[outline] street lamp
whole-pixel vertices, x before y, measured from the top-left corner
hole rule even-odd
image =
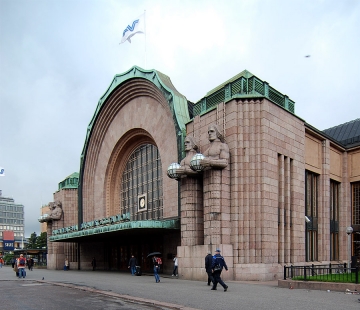
[[[348,256],[349,260],[348,265],[348,272],[351,273],[351,235],[353,231],[353,229],[350,225],[348,228],[347,226],[346,232],[348,236]]]

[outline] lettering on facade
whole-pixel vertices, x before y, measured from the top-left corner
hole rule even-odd
[[[97,220],[82,223],[80,227],[80,230],[85,230],[103,226],[111,225],[122,222],[130,221],[130,213],[126,213],[124,214],[120,214],[113,216],[101,219],[95,219]],[[58,229],[52,231],[52,235],[56,235],[74,232],[79,230],[78,225],[74,225],[72,226],[66,227]]]

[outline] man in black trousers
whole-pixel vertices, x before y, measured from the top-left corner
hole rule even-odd
[[[212,288],[210,289],[213,290],[217,290],[217,283],[220,283],[224,289],[224,292],[226,292],[228,288],[228,286],[222,281],[221,276],[222,269],[225,268],[226,271],[228,271],[228,268],[224,259],[220,254],[220,249],[216,249],[216,254],[213,256],[212,261],[212,267],[214,279],[214,283]]]
[[[207,285],[210,286],[210,283],[214,283],[214,281],[212,269],[212,258],[213,258],[211,253],[210,250],[205,258],[205,268],[208,275]]]

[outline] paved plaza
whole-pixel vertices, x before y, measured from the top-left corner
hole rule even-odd
[[[169,276],[162,275],[160,283],[156,283],[152,275],[133,276],[129,273],[102,271],[55,270],[39,269],[28,271],[26,279],[18,279],[9,265],[0,269],[0,291],[2,298],[2,307],[9,309],[20,309],[24,310],[41,309],[53,310],[70,308],[77,309],[154,309],[227,309],[231,310],[246,309],[295,309],[306,310],[310,308],[316,310],[360,309],[359,295],[349,295],[341,292],[279,288],[276,281],[268,282],[242,282],[228,281],[229,290],[225,293],[220,286],[217,291],[211,291],[205,282],[176,279]],[[21,295],[19,299],[19,290]]]

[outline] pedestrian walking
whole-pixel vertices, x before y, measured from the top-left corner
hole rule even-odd
[[[225,268],[226,271],[228,271],[228,268],[224,259],[220,254],[220,249],[216,249],[216,253],[213,257],[212,262],[212,268],[214,276],[214,280],[213,287],[212,286],[211,290],[217,290],[217,284],[220,283],[224,289],[225,293],[227,291],[228,287],[222,280],[221,277],[221,273],[223,268]]]
[[[65,258],[64,265],[64,271],[70,270],[69,269],[69,263],[68,258]]]
[[[96,267],[96,260],[94,256],[92,259],[91,266],[92,264],[92,270],[95,271]]]
[[[0,267],[1,269],[4,263],[4,261],[2,257],[0,259]]]
[[[160,266],[158,258],[155,255],[153,258],[154,275],[154,276],[157,284],[158,283],[160,282],[160,278],[158,273],[159,271]]]
[[[19,276],[18,263],[19,258],[14,258],[14,260],[15,260],[13,269],[15,272],[16,273],[16,277],[18,277]]]
[[[34,262],[33,258],[30,258],[28,261],[28,267],[29,271],[32,271],[33,269]]]
[[[174,263],[174,267],[173,271],[172,276],[178,276],[178,258],[176,254],[175,257],[173,259]]]
[[[130,270],[133,277],[136,273],[137,259],[133,256],[135,255],[132,255],[129,261],[128,268],[130,268]]]
[[[206,256],[205,259],[205,269],[208,276],[207,283],[207,284],[209,287],[211,283],[214,283],[214,281],[212,267],[212,261],[213,257],[210,251],[209,251]]]
[[[17,262],[18,271],[19,275],[19,278],[23,277],[24,279],[26,276],[26,269],[25,271],[26,265],[26,260],[23,256],[23,254],[20,254],[20,256]]]
[[[16,260],[14,256],[11,260],[11,263],[13,270],[16,262]]]

